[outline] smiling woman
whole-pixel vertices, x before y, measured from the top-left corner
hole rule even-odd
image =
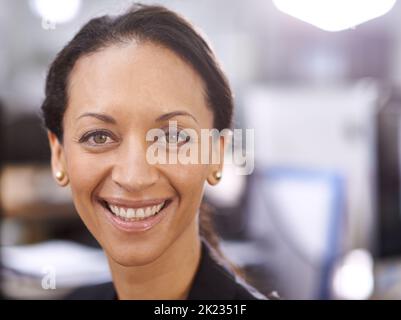
[[[197,142],[190,139],[180,139],[186,128],[198,133],[202,129],[230,129],[233,109],[232,95],[227,80],[219,67],[209,46],[187,21],[163,7],[137,5],[122,15],[114,17],[105,16],[89,21],[58,55],[49,70],[46,86],[46,97],[42,107],[52,153],[51,163],[55,178],[60,186],[70,185],[74,203],[80,217],[107,254],[114,283],[78,290],[71,298],[128,299],[248,299],[265,298],[261,294],[241,280],[231,269],[220,253],[216,240],[206,223],[208,218],[207,213],[200,210],[205,182],[214,185],[220,180],[224,153],[224,140],[220,139],[218,152],[221,157],[219,163],[185,164],[178,163],[150,164],[146,159],[146,151],[150,144],[145,138],[148,131],[157,128],[166,133],[166,139],[158,139],[157,143],[166,143],[166,153],[175,152],[183,144]]]

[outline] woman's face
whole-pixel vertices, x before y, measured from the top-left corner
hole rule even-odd
[[[213,114],[206,104],[203,82],[196,72],[172,51],[151,43],[131,44],[111,46],[103,50],[83,57],[78,60],[69,78],[68,103],[63,120],[64,135],[62,146],[50,132],[49,137],[51,145],[53,171],[63,170],[68,177],[75,206],[84,223],[112,259],[121,265],[130,266],[148,264],[156,259],[181,237],[197,236],[198,212],[205,182],[219,166],[204,164],[149,164],[146,158],[146,151],[151,142],[146,141],[146,134],[150,129],[159,128],[168,133],[169,121],[175,120],[178,128],[192,128],[200,135],[200,128],[212,128]],[[144,220],[143,215],[151,215]],[[154,214],[162,206],[162,210]]]

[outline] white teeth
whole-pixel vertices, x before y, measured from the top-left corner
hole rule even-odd
[[[128,216],[127,217],[127,213],[126,209],[122,208],[119,208],[119,212],[120,216],[125,217],[127,218]]]
[[[127,214],[126,217],[129,218],[133,218],[135,217],[135,213],[134,209],[130,208],[127,210]]]
[[[119,211],[118,207],[114,206],[110,206],[111,211],[112,211],[114,214],[119,215]]]
[[[148,217],[152,215],[152,211],[151,207],[147,207],[145,211],[145,217]]]
[[[113,205],[109,205],[109,209],[116,215],[124,219],[124,220],[129,219],[138,220],[146,218],[154,215],[159,212],[165,203],[165,202],[161,203],[161,204],[149,207],[139,208],[136,209],[132,208],[126,208],[120,207]]]
[[[136,210],[136,217],[141,218],[145,217],[144,216],[144,209],[140,208]]]

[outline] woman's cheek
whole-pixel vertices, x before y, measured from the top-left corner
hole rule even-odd
[[[71,152],[69,161],[68,162],[68,166],[70,181],[70,185],[74,204],[78,214],[86,226],[95,237],[95,238],[99,239],[98,234],[101,227],[97,218],[98,216],[95,211],[92,196],[101,179],[101,174],[102,168],[98,165],[102,163],[94,155],[81,152]]]
[[[176,165],[167,165],[168,175],[171,177],[170,180],[182,188],[187,188],[191,189],[201,187],[203,188],[203,185],[206,178],[207,166],[203,165],[187,164],[178,164]]]
[[[197,211],[197,207],[200,203],[203,195],[204,185],[206,177],[207,171],[207,166],[203,165],[182,165],[170,165],[168,174],[170,182],[176,190],[180,199],[180,206],[186,211],[190,209],[195,212]]]
[[[104,171],[105,163],[103,159],[99,159],[99,155],[82,152],[76,148],[71,150],[70,156],[67,162],[68,164],[68,172],[70,180],[71,189],[75,198],[82,204],[85,203],[87,204],[91,202],[91,196],[96,187],[101,181],[102,172]]]
[[[96,177],[94,167],[92,163],[92,167],[89,161],[86,161],[83,157],[82,160],[75,161],[75,159],[72,161],[69,170],[69,174],[72,188],[82,191],[88,190],[93,183],[93,181]]]

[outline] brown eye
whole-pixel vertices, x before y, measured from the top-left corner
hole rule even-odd
[[[190,136],[183,130],[173,129],[166,134],[167,143],[170,144],[174,144],[181,145],[186,143],[190,140]]]
[[[178,135],[177,132],[173,132],[175,131],[171,132],[166,136],[168,143],[177,143],[178,139]]]
[[[107,140],[108,136],[102,133],[98,133],[93,136],[93,139],[94,143],[99,144],[103,144],[107,142]]]
[[[94,131],[86,133],[83,137],[82,136],[79,140],[80,143],[83,143],[90,146],[100,146],[108,144],[110,144],[116,141],[113,137],[112,133],[111,133],[107,131]]]

